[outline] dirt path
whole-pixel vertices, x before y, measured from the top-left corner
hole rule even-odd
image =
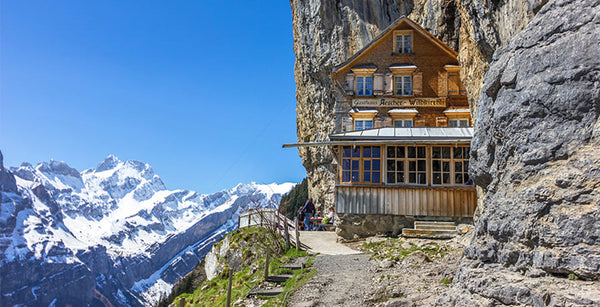
[[[396,306],[433,306],[440,293],[444,292],[451,283],[467,238],[447,241],[437,240],[406,239],[390,240],[378,238],[369,238],[367,242],[381,242],[367,253],[359,251],[363,246],[364,241],[348,245],[344,247],[352,250],[352,254],[330,255],[323,253],[316,256],[313,267],[318,273],[290,297],[289,306],[385,306],[389,304]],[[401,255],[402,250],[413,250],[409,255]],[[306,242],[311,242],[305,237]]]
[[[336,242],[337,235],[332,231],[300,231],[300,242],[308,246],[309,253],[318,254],[316,253],[327,255],[340,255],[357,254],[362,253],[354,249],[350,248],[345,245]]]

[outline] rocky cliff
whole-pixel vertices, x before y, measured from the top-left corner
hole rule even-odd
[[[585,282],[580,279],[598,280],[600,267],[599,232],[600,225],[598,184],[600,177],[598,161],[599,113],[599,0],[490,0],[418,1],[291,1],[294,25],[296,64],[298,142],[324,141],[333,128],[335,94],[329,75],[332,67],[353,54],[397,17],[406,15],[458,51],[462,78],[467,90],[476,125],[471,167],[478,188],[479,200],[475,240],[467,250],[452,290],[442,304],[492,305],[497,304],[570,305],[598,304],[598,282]],[[301,148],[299,153],[307,170],[310,194],[321,201],[332,202],[333,178],[329,164],[331,157],[326,148]]]
[[[477,185],[483,189],[481,214],[476,227],[476,236],[467,249],[456,277],[456,285],[449,296],[455,305],[470,299],[474,304],[579,305],[600,305],[600,173],[600,0],[554,0],[546,3],[525,29],[495,51],[483,84],[477,106],[476,131],[472,146],[471,171]]]

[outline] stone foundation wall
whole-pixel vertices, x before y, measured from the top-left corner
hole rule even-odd
[[[458,217],[454,218],[418,217],[413,216],[391,215],[365,214],[358,214],[338,213],[336,225],[336,234],[343,240],[349,241],[376,235],[380,235],[397,236],[401,234],[402,228],[413,228],[415,219],[424,220],[433,220],[446,221],[451,220],[459,224],[473,224],[473,218]]]

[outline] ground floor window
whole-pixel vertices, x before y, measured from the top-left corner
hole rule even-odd
[[[342,159],[341,182],[346,183],[381,183],[381,146],[343,146],[342,151]]]
[[[387,167],[387,182],[393,184],[427,184],[427,161],[426,146],[387,146],[387,153],[386,161]]]

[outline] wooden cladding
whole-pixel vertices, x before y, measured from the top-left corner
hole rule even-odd
[[[477,200],[475,187],[454,188],[410,187],[368,187],[336,186],[337,204],[336,212],[340,213],[363,214],[377,214],[440,217],[472,217],[476,208]]]

